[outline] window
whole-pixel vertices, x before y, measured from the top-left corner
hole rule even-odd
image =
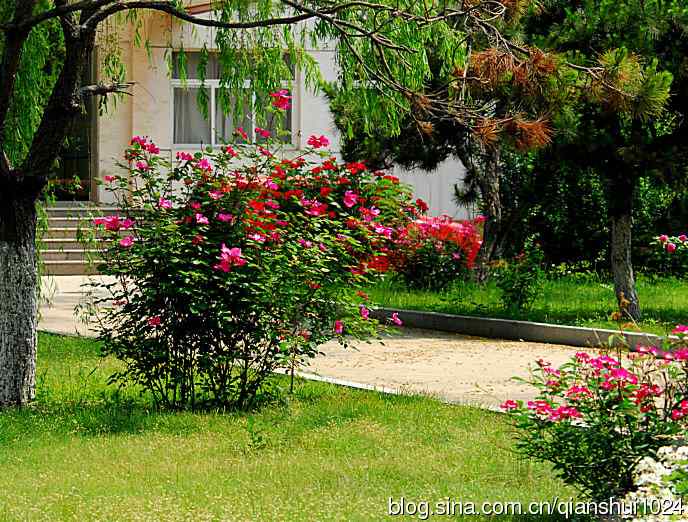
[[[234,130],[238,127],[243,127],[252,141],[259,141],[263,138],[256,140],[255,131],[257,124],[256,118],[251,109],[255,96],[248,81],[245,86],[243,101],[243,109],[240,114],[235,114],[236,100],[229,97],[227,91],[220,88],[220,68],[217,55],[209,54],[206,70],[206,79],[204,83],[199,80],[198,69],[202,53],[196,52],[184,52],[186,64],[186,81],[182,80],[178,65],[179,53],[173,53],[174,66],[172,79],[173,103],[173,143],[177,146],[195,147],[220,144],[234,139]],[[287,131],[284,135],[280,135],[280,140],[285,143],[292,143],[293,112],[291,108],[278,114],[270,114],[267,121],[263,126],[273,132],[273,136],[277,136],[276,130]],[[206,118],[199,104],[199,98],[207,99],[208,117]]]

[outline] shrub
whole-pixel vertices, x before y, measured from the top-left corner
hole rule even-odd
[[[500,297],[505,308],[514,311],[521,312],[530,308],[542,287],[543,279],[542,265],[543,261],[543,255],[539,246],[531,239],[527,239],[523,252],[500,268],[496,275],[496,283],[501,293]]]
[[[223,147],[220,151],[194,154],[180,153],[172,166],[159,155],[159,149],[147,138],[135,137],[125,155],[128,176],[110,176],[106,180],[123,214],[94,220],[110,243],[99,268],[102,274],[116,277],[118,284],[102,284],[114,304],[99,317],[99,333],[106,355],[111,354],[124,362],[124,368],[112,377],[112,382],[139,384],[161,405],[171,408],[203,406],[248,408],[268,385],[267,377],[277,368],[292,368],[317,354],[317,346],[333,338],[346,345],[346,336],[362,337],[375,333],[378,325],[355,290],[387,270],[394,231],[418,215],[408,188],[380,175],[374,175],[361,163],[342,164],[315,150],[325,146],[325,137],[309,140],[314,147],[295,160],[280,160],[264,146]]]
[[[636,353],[619,352],[613,357],[607,354],[594,357],[584,352],[579,353],[567,363],[556,369],[541,359],[531,370],[531,377],[526,382],[538,390],[537,400],[527,402],[508,400],[501,406],[514,418],[518,431],[517,449],[525,456],[554,464],[554,468],[565,482],[578,488],[595,500],[624,495],[633,489],[633,470],[643,457],[655,458],[658,450],[668,439],[685,429],[688,416],[688,340],[685,335],[688,327],[680,326],[673,332],[679,335],[679,341],[666,341],[664,347],[639,347]]]
[[[480,223],[484,220],[480,218],[473,221],[454,221],[446,215],[441,217],[423,217],[407,225],[405,229],[401,230],[395,244],[393,255],[393,262],[395,270],[404,283],[410,288],[425,289],[438,291],[444,289],[454,281],[467,276],[472,268],[481,245]],[[421,209],[426,208],[422,202],[417,200],[417,204]]]
[[[688,271],[688,237],[684,234],[677,236],[670,236],[663,234],[655,239],[655,247],[654,251],[655,259],[655,264],[663,273],[681,276],[685,276]]]

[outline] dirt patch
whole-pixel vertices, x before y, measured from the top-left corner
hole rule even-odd
[[[435,396],[448,400],[485,406],[496,406],[508,398],[528,400],[535,397],[531,389],[512,380],[513,376],[528,377],[528,365],[541,358],[558,367],[581,348],[539,343],[487,339],[419,329],[401,329],[399,335],[385,336],[382,344],[377,341],[355,343],[356,349],[342,349],[335,341],[324,345],[321,350],[324,354],[314,359],[305,371],[328,377],[343,379],[360,383],[388,387]]]

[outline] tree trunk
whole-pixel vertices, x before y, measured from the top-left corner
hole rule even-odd
[[[641,313],[636,288],[632,263],[632,247],[631,243],[632,233],[632,206],[635,183],[631,177],[622,179],[613,180],[610,186],[611,252],[611,264],[614,280],[614,286],[620,311],[623,317],[637,321],[641,320]]]
[[[501,166],[500,161],[500,148],[495,146],[483,151],[482,171],[478,174],[478,179],[485,219],[483,231],[483,241],[478,258],[478,278],[481,282],[486,279],[489,273],[489,262],[502,255],[502,241],[501,232],[503,223],[500,187]]]
[[[36,197],[43,180],[39,178],[23,178],[12,173],[0,174],[0,406],[23,406],[35,397],[38,285],[35,239],[36,233]]]

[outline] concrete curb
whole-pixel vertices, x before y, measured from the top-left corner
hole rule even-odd
[[[295,377],[306,380],[326,383],[338,386],[390,395],[426,398],[438,401],[447,404],[475,408],[496,413],[504,414],[504,411],[498,407],[485,404],[475,401],[467,401],[451,399],[441,395],[433,395],[420,392],[378,385],[365,384],[347,380],[323,376],[316,374],[307,372],[295,371]],[[274,374],[289,376],[289,370],[275,370]]]
[[[392,313],[398,313],[405,326],[489,338],[515,340],[585,347],[608,345],[610,336],[617,336],[616,344],[619,343],[621,332],[613,330],[568,326],[504,319],[478,317],[388,308],[379,308],[370,312],[376,319],[384,320],[390,317]],[[630,347],[634,348],[638,345],[660,345],[662,337],[653,334],[624,332],[623,336]]]

